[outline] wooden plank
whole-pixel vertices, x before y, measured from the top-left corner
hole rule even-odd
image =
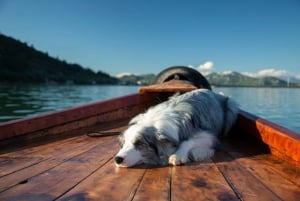
[[[76,138],[71,138],[75,143],[70,142],[62,144],[52,143],[52,149],[48,149],[48,152],[43,152],[44,160],[38,163],[32,164],[28,164],[21,169],[21,168],[14,172],[0,178],[0,191],[2,191],[18,184],[26,182],[30,178],[40,174],[45,171],[54,167],[73,157],[82,153],[96,146],[97,144],[106,143],[106,139],[100,140],[102,141],[93,140],[85,136],[83,136],[87,141],[77,141]],[[34,158],[31,154],[26,157],[33,160]],[[6,169],[11,169],[7,165],[2,167]],[[43,150],[43,147],[38,147],[42,150]]]
[[[237,125],[243,130],[248,133],[255,136],[262,141],[270,146],[271,153],[286,160],[293,160],[299,164],[300,160],[300,134],[299,134],[288,129],[251,114],[244,111],[240,111],[240,114],[237,121]]]
[[[85,136],[82,137],[72,138],[56,142],[48,143],[50,144],[41,145],[29,148],[0,155],[0,161],[2,161],[0,165],[0,178],[4,176],[25,168],[28,167],[33,166],[41,162],[50,158],[54,158],[57,159],[62,157],[68,157],[69,152],[76,153],[76,150],[82,150],[81,146],[90,146],[93,139],[90,139]],[[64,152],[64,155],[60,154]],[[0,187],[1,190],[1,184]]]
[[[39,144],[35,146],[23,147],[23,149],[18,150],[5,153],[2,154],[1,157],[13,157],[11,158],[18,157],[26,156],[37,157],[41,157],[45,158],[53,156],[53,157],[64,156],[60,153],[64,153],[65,150],[71,149],[74,147],[79,146],[83,143],[87,143],[94,140],[83,135],[84,136],[79,136],[66,139],[52,142],[44,144]]]
[[[146,169],[140,168],[117,168],[112,160],[111,160],[101,168],[87,178],[57,200],[88,200],[92,201],[105,200],[109,201],[114,200],[120,200],[124,201],[128,200],[132,200],[143,177]]]
[[[222,142],[226,144],[226,149],[228,152],[237,154],[238,152],[239,157],[249,157],[249,159],[254,160],[257,162],[255,163],[263,164],[271,169],[283,178],[288,180],[299,187],[300,187],[300,170],[299,166],[295,165],[294,163],[290,163],[290,161],[286,161],[276,157],[270,154],[270,150],[266,148],[266,145],[258,142],[254,139],[249,139],[245,140],[229,140],[232,142]],[[256,144],[255,149],[253,148],[253,144]]]
[[[26,167],[31,166],[40,162],[44,160],[43,158],[37,158],[19,157],[10,158],[12,157],[0,157],[0,178],[4,176],[12,173],[20,169],[22,169]]]
[[[63,149],[68,143],[69,147],[69,141],[73,144],[79,144],[83,141],[93,140],[92,138],[88,138],[82,134],[95,133],[93,132],[101,133],[105,133],[105,135],[111,135],[111,133],[119,133],[126,129],[129,119],[127,118],[125,119],[121,119],[117,121],[113,121],[102,124],[99,124],[95,126],[91,126],[87,128],[74,131],[70,131],[69,137],[64,139],[59,139],[54,138],[54,139],[38,141],[33,143],[15,146],[13,147],[9,147],[0,151],[0,156],[11,156],[15,157],[17,156],[21,157],[25,155],[31,155],[44,157],[46,153],[51,153],[54,151],[48,151],[48,149],[53,149],[53,147],[59,148],[58,144],[61,144]],[[76,132],[82,136],[70,137]]]
[[[98,169],[100,167],[113,157],[117,148],[117,138],[107,137],[111,139],[108,141],[102,141],[104,142],[84,153],[74,157],[59,165],[37,176],[30,178],[26,183],[18,185],[0,193],[0,200],[51,200],[55,199],[63,194],[75,186]]]
[[[240,164],[244,168],[258,179],[273,192],[279,197],[283,200],[295,201],[299,200],[300,196],[300,187],[291,182],[280,175],[277,172],[272,169],[272,166],[266,165],[266,164],[256,160],[251,157],[245,157],[243,153],[237,152],[230,152],[229,154],[234,157],[235,161]]]
[[[265,164],[269,166],[270,168],[274,170],[275,174],[281,175],[283,178],[288,180],[299,187],[300,187],[300,168],[293,165],[294,164],[289,164],[285,161],[283,160],[267,154],[263,154],[261,155],[256,155],[252,156],[252,159],[257,160],[258,163]]]
[[[171,80],[160,84],[156,84],[148,86],[143,87],[139,89],[140,94],[141,93],[156,92],[186,92],[191,91],[197,89],[196,87],[191,84],[187,83],[186,81],[180,80]]]
[[[28,144],[17,144],[17,146],[15,145],[6,147],[0,150],[0,156],[24,156],[24,154],[28,154],[32,152],[35,150],[39,149],[40,146],[42,146],[45,148],[48,146],[56,146],[56,144],[67,143],[67,141],[72,141],[72,137],[67,138],[58,140],[46,140],[41,142],[37,142]],[[77,135],[75,138],[78,137]]]
[[[4,176],[0,178],[0,192],[2,192],[14,186],[25,184],[29,181],[30,178],[38,175],[60,164],[64,162],[64,160],[58,159],[49,159],[45,160],[40,163],[34,164],[11,174]]]
[[[102,129],[95,129],[92,131],[85,133],[90,137],[101,137],[106,136],[119,135],[125,130],[129,127],[128,126],[129,119],[125,119],[127,120],[119,120],[115,122],[113,122],[113,127],[105,127],[104,129],[102,125],[101,128]]]
[[[275,194],[257,178],[254,175],[247,171],[247,169],[239,164],[234,159],[224,152],[219,151],[214,155],[214,160],[218,168],[236,194],[240,200],[251,201],[255,201],[259,200],[264,201],[276,200],[277,201],[282,200]]]
[[[198,200],[239,200],[234,193],[214,163],[210,162],[192,165],[180,166],[173,167],[172,175],[171,198],[173,201],[189,200],[193,201]]]
[[[147,169],[147,170],[137,191],[133,199],[135,201],[147,201],[152,200],[159,201],[170,200],[170,195],[171,191],[170,187],[171,177],[172,167],[157,167],[159,168],[155,168]]]

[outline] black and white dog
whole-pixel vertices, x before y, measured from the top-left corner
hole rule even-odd
[[[117,166],[124,167],[129,167],[141,164],[156,165],[178,165],[193,161],[199,161],[207,159],[213,156],[215,151],[215,146],[217,142],[217,136],[222,133],[227,134],[230,129],[236,120],[238,109],[236,103],[224,95],[218,94],[206,89],[200,89],[173,97],[167,101],[159,104],[151,108],[146,112],[138,115],[131,120],[129,124],[129,128],[123,133],[120,136],[121,149],[115,157],[115,162]]]

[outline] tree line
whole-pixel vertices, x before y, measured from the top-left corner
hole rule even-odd
[[[81,65],[69,63],[63,60],[49,56],[47,53],[36,50],[33,46],[10,37],[0,34],[0,82],[41,83],[55,83],[62,84],[66,83],[81,84],[118,84],[118,79],[113,77],[108,74],[101,71],[95,72],[90,69],[82,67]]]

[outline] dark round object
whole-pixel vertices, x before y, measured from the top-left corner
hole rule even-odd
[[[198,88],[203,88],[211,90],[211,86],[210,85],[206,79],[201,73],[194,69],[189,67],[183,66],[172,66],[174,67],[170,67],[162,71],[157,75],[155,80],[155,84],[159,84],[173,79],[182,80],[188,81],[189,82],[193,85]]]

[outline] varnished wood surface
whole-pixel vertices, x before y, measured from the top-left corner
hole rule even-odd
[[[223,142],[222,146],[213,159],[206,162],[174,167],[156,167],[116,168],[113,162],[113,158],[119,148],[117,136],[95,137],[88,137],[83,131],[83,135],[52,142],[15,150],[3,151],[0,157],[0,200],[125,200],[231,200],[299,200],[300,194],[300,169],[269,154],[269,148],[261,144],[252,142],[252,139],[236,137]],[[110,129],[105,131],[106,135],[110,132],[120,132],[126,128],[124,120],[124,125],[120,124],[116,127],[113,123]],[[102,132],[100,129],[94,132]]]
[[[196,87],[182,80],[171,80],[160,84],[156,84],[148,86],[142,87],[139,90],[140,93],[153,92],[186,92],[191,91],[197,89]]]
[[[272,154],[288,161],[292,161],[299,165],[300,163],[300,133],[297,133],[267,120],[254,115],[244,111],[240,111],[240,113],[237,121],[237,125],[246,132],[250,135],[252,135],[256,137],[260,140],[268,145]]]

